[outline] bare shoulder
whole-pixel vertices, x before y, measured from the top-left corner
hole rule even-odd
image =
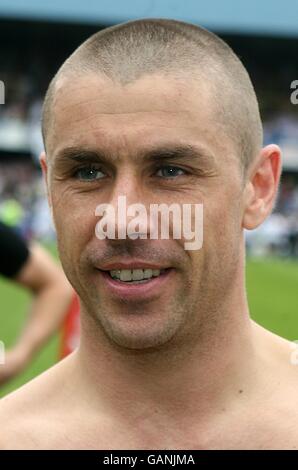
[[[294,424],[297,429],[298,417],[298,403],[297,399],[298,379],[298,344],[287,340],[255,324],[255,343],[259,365],[259,375],[264,379],[259,383],[263,383],[263,388],[260,394],[266,396],[270,405],[279,412],[280,420],[284,416],[290,428]]]
[[[285,384],[291,385],[298,381],[298,344],[294,341],[290,341],[269,331],[253,322],[256,351],[261,360],[263,360],[268,369],[272,371],[276,377],[279,377],[285,380]]]
[[[53,431],[52,424],[57,427],[59,420],[59,414],[63,406],[65,399],[65,387],[63,387],[63,376],[67,375],[68,363],[67,359],[45,372],[16,391],[8,395],[0,400],[0,423],[5,423],[5,426],[1,425],[0,438],[0,450],[25,449],[36,449],[44,447],[42,442],[46,441]]]

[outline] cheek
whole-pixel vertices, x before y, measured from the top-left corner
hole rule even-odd
[[[236,206],[232,204],[222,197],[219,205],[218,201],[204,205],[203,245],[201,249],[195,252],[189,252],[192,260],[193,271],[192,278],[197,290],[203,301],[211,298],[215,300],[228,291],[237,271],[237,267],[239,262],[241,232],[239,228],[239,214]]]
[[[53,217],[57,232],[57,237],[61,258],[66,257],[72,257],[72,259],[78,259],[84,247],[88,242],[92,238],[95,236],[95,227],[97,220],[95,216],[95,210],[96,204],[92,203],[91,198],[77,194],[73,194],[72,196],[66,192],[63,194],[53,192],[52,201],[53,199]]]
[[[213,248],[215,253],[219,253],[220,255],[226,255],[229,251],[234,250],[235,245],[238,245],[241,234],[241,208],[239,199],[229,194],[220,195],[218,195],[218,199],[212,203],[204,205],[204,243],[205,245]]]

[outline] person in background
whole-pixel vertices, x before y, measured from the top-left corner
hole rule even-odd
[[[0,385],[10,380],[25,369],[35,355],[52,335],[61,325],[64,319],[73,315],[74,306],[78,306],[73,290],[62,270],[52,259],[45,249],[37,243],[32,243],[29,248],[24,240],[11,228],[0,222],[0,274],[26,288],[33,294],[33,301],[31,305],[29,317],[15,345],[5,353],[5,364],[0,366]],[[2,321],[10,312],[5,311],[2,304],[1,313]],[[63,356],[66,348],[62,346]],[[68,340],[64,332],[64,341]],[[67,353],[71,352],[68,347]]]

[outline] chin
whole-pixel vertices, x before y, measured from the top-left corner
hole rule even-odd
[[[168,331],[161,331],[157,332],[156,329],[150,332],[147,327],[143,332],[139,331],[132,334],[132,332],[126,331],[121,330],[114,327],[112,331],[106,332],[113,343],[119,347],[124,348],[129,350],[142,351],[146,351],[160,350],[172,339],[173,335]]]

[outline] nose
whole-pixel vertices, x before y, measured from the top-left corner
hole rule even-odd
[[[142,182],[140,177],[135,170],[127,166],[127,168],[122,168],[118,173],[110,193],[110,197],[109,201],[112,206],[116,209],[118,204],[118,197],[125,197],[127,205],[129,206],[133,204],[140,203],[145,204],[144,192],[144,188],[142,186]]]

